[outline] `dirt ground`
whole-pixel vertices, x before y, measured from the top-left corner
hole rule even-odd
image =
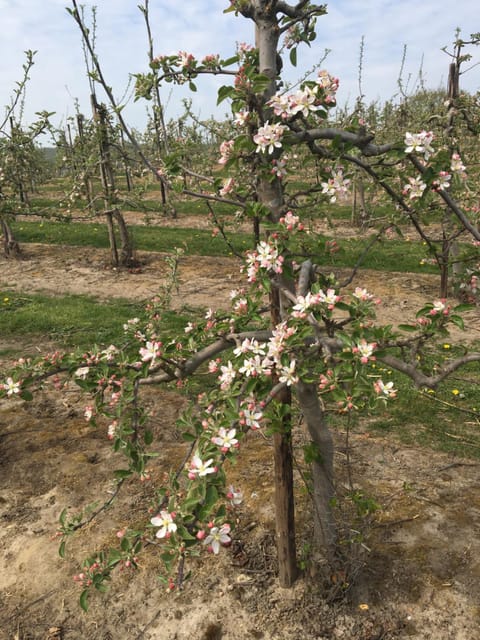
[[[111,510],[72,539],[65,561],[58,558],[58,542],[52,539],[62,508],[78,509],[96,500],[106,500],[112,491],[111,471],[119,465],[103,432],[87,427],[82,416],[84,401],[74,388],[66,397],[49,392],[28,404],[20,400],[0,403],[0,640],[244,640],[338,640],[471,640],[480,637],[480,467],[476,462],[407,446],[359,428],[351,439],[351,461],[354,484],[372,496],[381,507],[365,531],[357,567],[359,571],[357,582],[340,601],[326,603],[324,590],[309,567],[305,544],[310,518],[308,501],[298,493],[298,517],[306,532],[299,537],[299,551],[305,556],[306,570],[291,590],[280,589],[276,580],[271,444],[258,433],[251,434],[240,463],[232,471],[232,481],[243,489],[245,499],[239,510],[234,544],[216,557],[203,558],[191,564],[192,574],[183,591],[167,595],[155,576],[155,554],[146,553],[136,574],[124,572],[115,577],[107,594],[93,597],[88,615],[78,607],[79,590],[71,578],[78,570],[77,561],[91,552],[98,542],[108,543],[127,522],[144,521],[152,489],[151,483],[127,485]],[[166,271],[163,255],[140,253],[141,269],[137,274],[106,269],[107,252],[29,244],[21,262],[1,262],[0,286],[21,292],[86,293],[99,297],[147,298],[156,293]],[[235,260],[185,257],[180,262],[180,287],[172,302],[179,309],[187,298],[190,305],[215,305],[241,283]],[[379,310],[383,320],[393,321],[436,296],[436,277],[362,272],[361,284],[384,300]],[[159,445],[159,456],[154,465],[152,484],[182,455],[183,448],[174,423],[184,401],[174,392],[147,390],[147,400]],[[339,433],[337,459],[338,487],[341,492],[346,482],[345,434]],[[467,317],[468,338],[480,339],[480,317],[473,311]]]

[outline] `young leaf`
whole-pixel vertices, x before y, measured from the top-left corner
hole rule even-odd
[[[291,61],[292,66],[296,67],[297,65],[297,51],[296,47],[295,47],[291,49],[290,54],[290,63]]]
[[[83,611],[87,612],[88,610],[88,589],[84,589],[81,594],[80,597],[80,605],[83,610]]]
[[[413,325],[405,324],[401,324],[397,327],[401,330],[407,332],[412,332],[416,331],[416,327]]]

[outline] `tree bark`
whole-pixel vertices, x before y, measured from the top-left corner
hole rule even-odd
[[[18,242],[15,239],[8,223],[3,217],[0,217],[0,225],[3,237],[4,253],[7,258],[17,258],[20,256],[21,252]]]
[[[332,509],[332,502],[335,495],[333,463],[334,453],[334,445],[332,436],[328,428],[326,418],[319,401],[316,385],[299,381],[296,386],[296,393],[309,434],[317,450],[317,459],[312,462],[313,495],[314,509],[314,532],[316,545],[325,555],[328,561],[332,563],[335,555],[337,536],[336,527]]]

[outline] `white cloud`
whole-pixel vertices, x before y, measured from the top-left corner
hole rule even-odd
[[[299,57],[303,66],[288,72],[292,80],[320,59],[325,48],[332,50],[324,66],[341,80],[340,100],[354,101],[358,91],[358,65],[361,36],[365,37],[363,88],[367,100],[389,99],[396,91],[404,44],[407,49],[404,79],[416,77],[422,60],[427,87],[435,88],[445,83],[449,59],[440,49],[453,41],[455,27],[460,27],[466,39],[476,23],[477,0],[469,0],[439,5],[436,0],[398,0],[337,0],[330,3],[328,15],[317,19],[318,36],[310,49],[301,49]],[[11,92],[20,76],[24,49],[38,50],[27,93],[25,117],[31,120],[34,112],[44,109],[57,112],[56,123],[75,113],[74,99],[78,98],[81,110],[89,114],[89,89],[84,66],[80,35],[77,25],[65,9],[68,0],[0,0],[2,35],[0,41],[0,74],[2,90],[0,105],[8,103]],[[216,51],[225,56],[231,55],[238,41],[253,41],[252,24],[244,18],[222,13],[228,0],[197,0],[186,5],[175,0],[157,0],[151,3],[151,19],[156,54],[188,51],[199,57]],[[85,3],[87,16],[93,3],[97,6],[98,45],[97,50],[107,78],[119,98],[129,83],[129,74],[147,70],[147,43],[143,17],[137,6],[139,0],[98,0]],[[170,97],[170,85],[162,93],[167,103],[167,117],[174,117],[181,112],[181,98],[192,96],[196,110],[205,118],[215,113],[222,117],[226,109],[215,110],[216,90],[221,80],[200,78],[196,95],[174,88]],[[143,127],[147,105],[138,103],[128,107],[126,114],[134,126]],[[472,92],[479,89],[478,68],[462,77],[462,86]]]

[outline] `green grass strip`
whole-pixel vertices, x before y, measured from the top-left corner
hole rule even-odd
[[[129,225],[136,250],[163,252],[171,252],[174,247],[183,248],[188,255],[214,256],[229,256],[233,253],[220,236],[212,237],[211,231],[206,229],[175,228]],[[32,242],[47,244],[57,244],[73,246],[87,246],[95,248],[108,248],[109,244],[106,226],[101,224],[41,222],[31,222],[23,221],[12,224],[15,236],[20,244]],[[427,257],[425,247],[419,242],[408,242],[400,240],[390,240],[375,244],[362,261],[362,267],[386,271],[400,271],[418,273],[438,273],[436,266],[425,261]],[[320,236],[315,252],[319,263],[326,266],[350,268],[356,265],[369,242],[369,238],[337,240],[339,251],[332,256],[324,250],[327,238]],[[253,235],[247,233],[235,232],[230,235],[230,242],[236,252],[241,253],[253,247]]]

